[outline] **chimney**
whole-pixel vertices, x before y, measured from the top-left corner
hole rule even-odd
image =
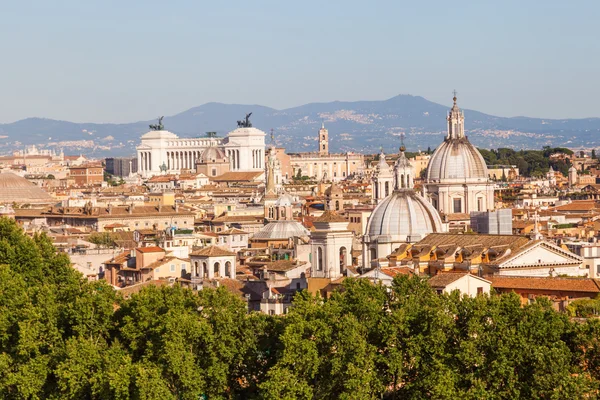
[[[131,214],[133,213],[134,203],[131,203],[128,209],[128,213]]]

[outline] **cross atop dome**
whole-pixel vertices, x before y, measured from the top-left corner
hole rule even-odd
[[[457,139],[465,137],[464,130],[464,114],[457,105],[457,93],[455,89],[453,92],[453,105],[449,113],[447,118],[448,124],[448,130],[447,139]]]

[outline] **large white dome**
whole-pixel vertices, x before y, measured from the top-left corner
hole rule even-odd
[[[389,243],[394,242],[414,242],[419,240],[430,233],[442,231],[443,225],[439,214],[428,201],[411,189],[398,189],[381,201],[374,210],[368,222],[365,234],[365,242]]]
[[[427,170],[427,182],[440,182],[456,180],[475,182],[484,182],[488,180],[488,170],[484,159],[477,149],[470,143],[466,137],[458,138],[446,138],[442,144],[436,149],[429,162]]]

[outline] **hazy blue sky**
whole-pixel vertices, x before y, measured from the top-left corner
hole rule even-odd
[[[91,122],[121,122],[154,118],[158,115],[170,115],[210,101],[261,104],[281,109],[316,101],[385,99],[401,93],[419,95],[443,104],[451,104],[451,90],[457,89],[461,106],[501,116],[572,117],[600,117],[600,1],[509,0],[501,1],[292,1],[102,0],[52,1],[0,0],[0,122],[10,122],[31,116]]]

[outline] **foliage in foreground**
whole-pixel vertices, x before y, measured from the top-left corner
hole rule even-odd
[[[203,395],[210,399],[377,399],[381,397],[403,399],[562,399],[595,398],[600,378],[600,325],[595,319],[584,323],[572,322],[567,315],[555,312],[545,300],[522,308],[516,295],[462,298],[456,294],[437,296],[422,278],[397,278],[391,291],[362,280],[346,279],[343,291],[326,300],[303,293],[297,296],[294,309],[284,318],[246,312],[245,303],[222,288],[195,293],[178,287],[148,288],[124,301],[105,283],[87,283],[71,267],[66,256],[57,254],[46,236],[26,237],[11,220],[0,220],[0,399],[198,399]]]

